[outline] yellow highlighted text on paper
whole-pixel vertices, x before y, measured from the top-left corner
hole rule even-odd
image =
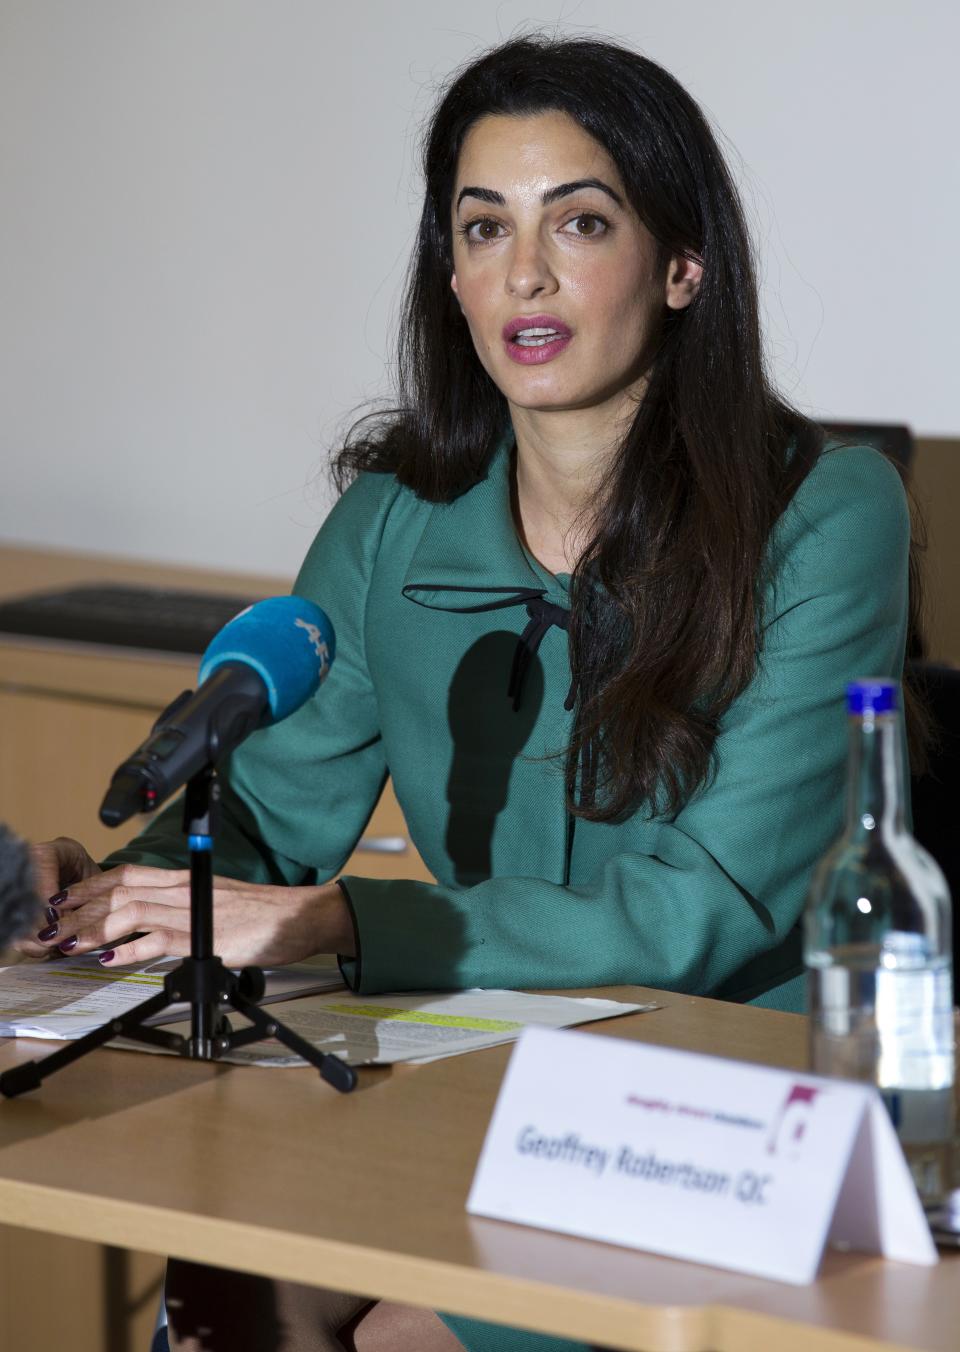
[[[98,982],[104,984],[119,981],[130,983],[159,986],[163,984],[165,978],[160,975],[142,974],[123,974],[115,972],[99,972],[84,970],[64,970],[59,964],[54,974],[57,979],[65,978]]]
[[[446,1014],[381,1006],[326,1004],[324,1008],[325,1012],[383,1020],[401,1021],[462,1030],[490,1032],[513,1032],[524,1026],[519,1022]]]

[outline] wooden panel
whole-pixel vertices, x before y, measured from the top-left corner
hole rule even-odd
[[[0,819],[32,841],[42,841],[58,835],[72,836],[84,843],[94,857],[100,857],[119,846],[139,829],[135,820],[114,831],[100,824],[96,814],[113,770],[143,738],[150,725],[150,715],[144,711],[55,696],[12,693],[0,687]]]
[[[196,685],[197,663],[159,653],[146,655],[135,650],[50,643],[23,644],[0,638],[0,683],[8,690],[29,693],[66,694],[116,706],[140,709],[153,718],[183,690]]]
[[[101,1246],[52,1235],[43,1235],[2,1225],[0,1229],[0,1345],[5,1349],[43,1350],[69,1348],[74,1352],[102,1352],[107,1345],[102,1293],[103,1263]]]
[[[0,1225],[0,1347],[6,1352],[149,1352],[159,1302],[165,1260],[154,1254],[131,1251],[58,1235]]]

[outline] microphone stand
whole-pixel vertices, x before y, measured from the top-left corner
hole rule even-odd
[[[0,1073],[0,1095],[10,1098],[39,1087],[45,1078],[118,1036],[170,1050],[194,1060],[215,1060],[237,1048],[274,1037],[319,1070],[320,1076],[340,1092],[350,1092],[357,1084],[357,1072],[334,1055],[322,1052],[257,1005],[265,990],[264,973],[257,967],[246,967],[237,976],[213,952],[213,888],[212,849],[217,820],[220,791],[213,765],[208,765],[188,781],[185,795],[184,831],[188,838],[190,873],[191,955],[165,977],[163,990],[123,1014],[38,1061],[25,1062]],[[186,1001],[190,1006],[190,1036],[147,1025],[146,1021],[172,1004]],[[222,1001],[247,1019],[251,1026],[234,1032],[221,1010]]]

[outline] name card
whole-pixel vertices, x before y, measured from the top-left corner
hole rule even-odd
[[[798,1284],[813,1281],[827,1240],[909,1263],[936,1264],[936,1250],[898,1140],[877,1092],[868,1086],[576,1032],[530,1028],[514,1049],[482,1150],[467,1207],[471,1213],[572,1234]]]

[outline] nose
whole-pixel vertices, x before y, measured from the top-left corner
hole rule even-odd
[[[558,288],[557,280],[552,271],[539,233],[524,238],[517,234],[514,239],[505,284],[507,293],[521,299],[532,299],[538,296],[555,294]]]

